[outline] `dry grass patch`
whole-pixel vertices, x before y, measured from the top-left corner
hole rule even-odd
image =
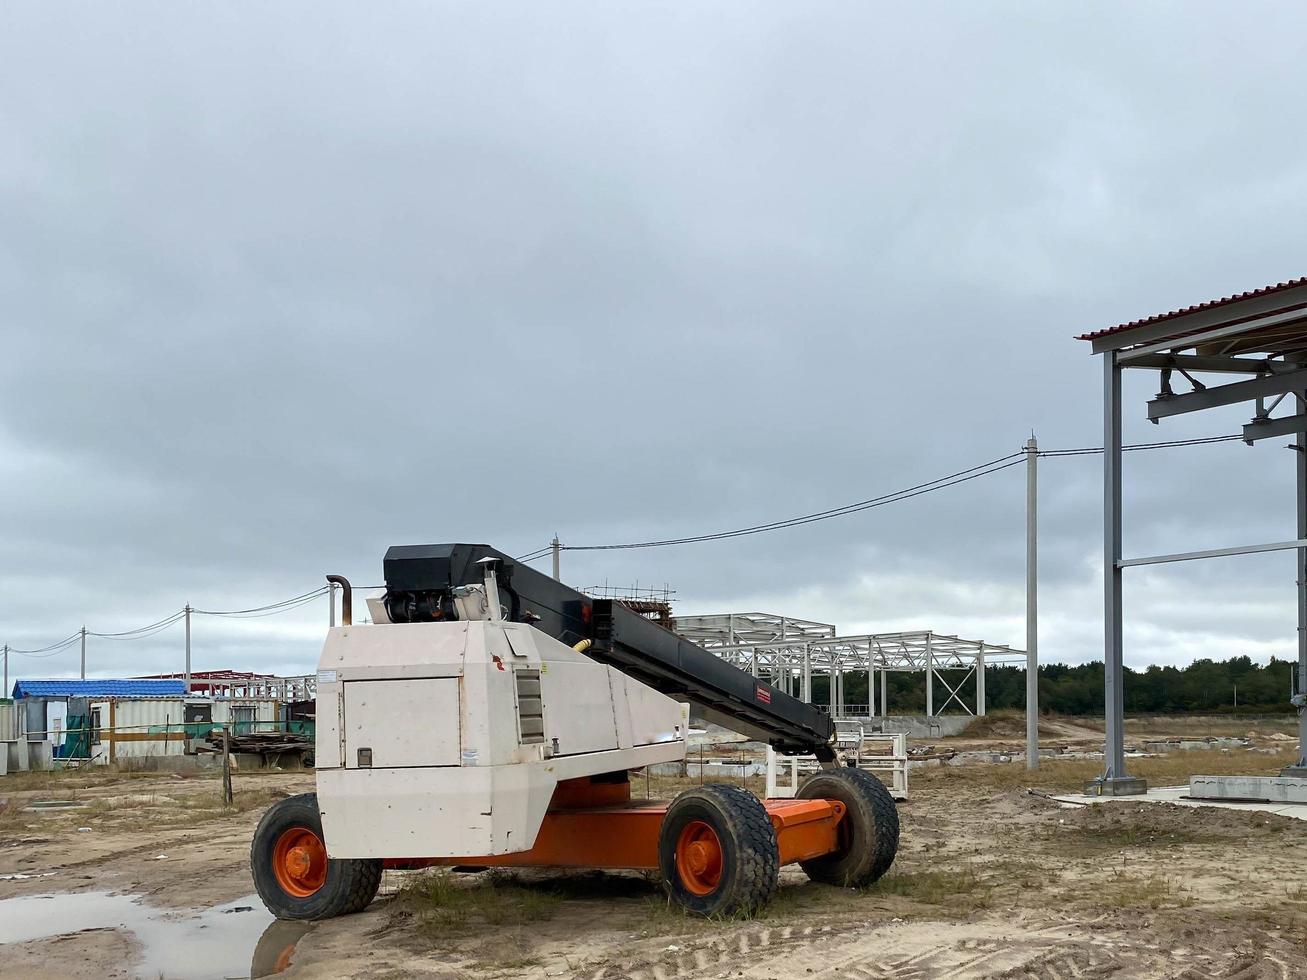
[[[1194,905],[1195,901],[1174,878],[1158,875],[1141,879],[1117,872],[1107,882],[1094,883],[1092,895],[1086,896],[1096,905],[1104,908],[1125,909],[1139,909],[1186,908]]]
[[[897,896],[950,913],[963,915],[992,907],[995,883],[981,877],[970,865],[962,868],[892,873],[865,889],[862,893],[870,895]]]

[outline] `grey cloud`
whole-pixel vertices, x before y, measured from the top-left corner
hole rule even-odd
[[[1099,367],[1073,334],[1303,272],[1302,14],[1280,6],[1123,5],[1079,11],[1011,5],[748,7],[395,5],[377,11],[333,4],[127,9],[10,4],[0,39],[0,507],[0,635],[38,646],[87,623],[103,631],[149,622],[188,601],[231,609],[304,592],[330,569],[375,581],[388,543],[476,538],[522,554],[559,532],[569,544],[603,543],[723,529],[814,511],[912,484],[1015,450],[1033,428],[1048,448],[1099,444]],[[671,583],[687,610],[769,603],[800,616],[809,605],[846,624],[915,623],[1021,643],[1022,483],[1020,468],[864,515],[717,545],[564,556],[573,582]],[[1127,549],[1138,554],[1285,536],[1292,520],[1291,461],[1275,447],[1221,446],[1129,458]],[[1080,660],[1096,655],[1099,475],[1091,457],[1042,463],[1046,648]],[[1271,563],[1217,568],[1192,580],[1196,608],[1222,608],[1183,649],[1292,638],[1291,574]],[[265,624],[262,640],[210,620],[202,629],[205,666],[312,665],[324,610],[304,609]],[[1127,439],[1137,441],[1234,431],[1238,412],[1154,427],[1140,421],[1151,378],[1131,381]],[[176,659],[177,636],[98,647],[97,670],[124,673]],[[1143,588],[1130,594],[1132,623],[1175,634],[1184,604]],[[1183,657],[1149,637],[1137,649]]]

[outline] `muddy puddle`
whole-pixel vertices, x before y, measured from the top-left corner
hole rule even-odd
[[[0,901],[0,944],[21,943],[90,930],[119,929],[132,934],[141,947],[140,959],[129,967],[132,976],[170,980],[204,980],[273,976],[289,967],[298,940],[312,928],[309,923],[276,921],[255,895],[197,912],[161,909],[145,904],[137,897],[99,892],[85,892],[16,897]]]

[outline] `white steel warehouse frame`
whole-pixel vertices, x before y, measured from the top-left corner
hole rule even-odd
[[[678,616],[674,624],[677,632],[732,664],[769,681],[774,687],[811,703],[813,675],[831,677],[831,712],[834,717],[887,715],[887,674],[892,671],[924,673],[927,715],[933,717],[955,704],[964,712],[976,715],[986,714],[984,668],[987,663],[1026,663],[1025,652],[1011,647],[927,631],[917,631],[839,636],[833,625],[762,613],[736,613],[710,616]],[[845,678],[851,673],[867,673],[869,704],[849,705],[845,697]],[[974,708],[961,698],[961,687],[974,675],[976,679]],[[968,673],[952,684],[939,671],[963,669]],[[935,684],[944,687],[945,700],[935,705]],[[875,696],[877,674],[880,680],[880,697]]]

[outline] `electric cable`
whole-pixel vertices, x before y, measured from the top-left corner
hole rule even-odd
[[[102,633],[88,631],[87,635],[105,639],[135,639],[153,635],[169,627],[184,618],[185,610],[183,609],[155,623],[131,630],[113,633]]]
[[[80,639],[81,633],[79,631],[62,641],[44,647],[31,650],[26,650],[10,647],[9,652],[35,658],[40,658],[44,656],[53,656]]]
[[[562,546],[563,550],[583,551],[618,550],[671,546],[741,537],[845,516],[925,494],[989,475],[1022,463],[1025,452],[1019,451],[918,485],[839,507],[793,518],[721,532],[667,539],[606,545]]]
[[[212,610],[192,609],[193,614],[216,616],[240,616],[287,608],[309,601],[328,592],[329,586],[325,585],[307,593],[274,603],[246,609],[216,611]]]

